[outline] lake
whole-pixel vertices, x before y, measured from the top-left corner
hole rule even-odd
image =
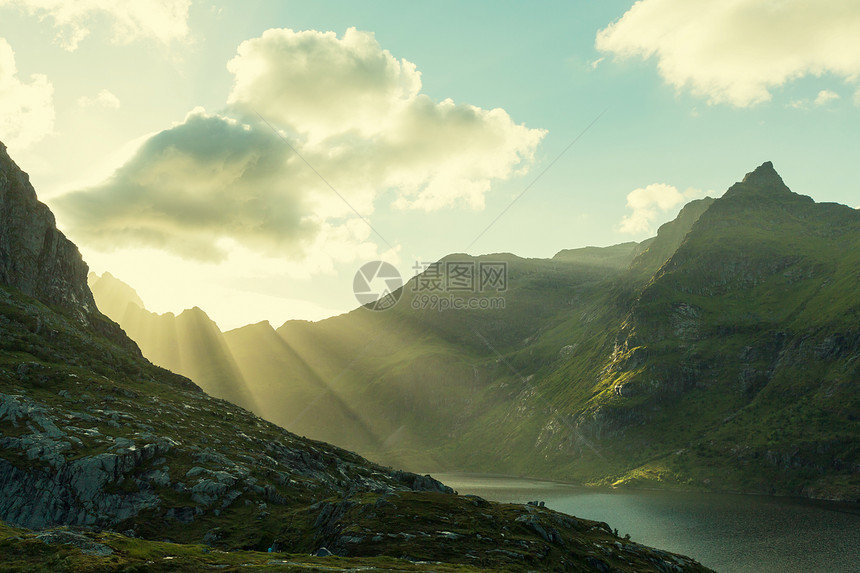
[[[689,556],[720,573],[814,573],[860,573],[860,505],[762,496],[634,490],[605,491],[589,489],[562,483],[511,477],[464,474],[433,474],[436,478],[463,494],[474,494],[493,501],[519,503],[541,499],[552,509],[587,519],[605,521],[621,535],[629,533],[633,541]]]

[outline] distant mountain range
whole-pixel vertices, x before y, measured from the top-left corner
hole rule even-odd
[[[477,257],[453,253],[440,262],[474,268],[493,265],[505,268],[506,289],[465,293],[476,300],[503,297],[505,308],[438,310],[424,287],[433,277],[425,273],[407,282],[397,306],[379,313],[364,308],[319,322],[290,321],[275,330],[266,322],[222,333],[199,308],[164,317],[147,312],[133,290],[109,275],[89,278],[100,308],[120,323],[153,362],[189,376],[214,395],[229,399],[294,432],[339,444],[376,460],[423,470],[464,470],[521,474],[601,485],[659,486],[860,500],[860,212],[842,205],[819,203],[790,191],[770,163],[764,163],[718,199],[693,200],[649,241],[563,251],[551,259],[523,259],[507,253]]]
[[[0,146],[0,520],[0,568],[4,571],[178,571],[245,570],[556,571],[708,571],[688,558],[651,549],[618,537],[608,525],[564,515],[536,505],[491,503],[474,496],[460,496],[433,478],[380,466],[335,446],[299,437],[226,401],[210,397],[190,380],[151,364],[119,327],[98,311],[87,283],[87,267],[76,248],[56,227],[49,209],[38,201],[27,177]],[[178,349],[198,361],[212,339],[218,345],[222,335],[210,336],[200,311],[175,318],[147,317],[166,332],[173,329],[193,346]],[[217,365],[196,365],[206,376],[217,376]],[[223,387],[239,400],[241,388]]]

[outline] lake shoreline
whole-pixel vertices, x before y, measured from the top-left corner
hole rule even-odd
[[[860,500],[796,495],[774,494],[752,491],[725,489],[697,488],[671,484],[660,486],[647,487],[639,485],[624,485],[620,486],[602,485],[591,485],[573,482],[569,482],[537,476],[494,473],[448,471],[440,472],[429,472],[415,471],[422,475],[429,475],[445,483],[445,476],[461,476],[467,478],[480,478],[525,480],[562,486],[580,488],[587,491],[612,493],[628,491],[635,492],[670,492],[725,495],[738,495],[801,501],[813,501],[854,506],[860,513]]]
[[[433,475],[463,495],[477,495],[488,500],[503,503],[523,504],[532,501],[543,501],[547,508],[581,518],[608,523],[622,534],[628,533],[635,542],[690,556],[707,567],[723,573],[738,573],[752,571],[759,573],[807,573],[811,571],[860,572],[860,506],[854,503],[785,496],[705,491],[684,491],[666,488],[592,487],[560,481],[499,474],[483,474],[472,472],[440,472]]]

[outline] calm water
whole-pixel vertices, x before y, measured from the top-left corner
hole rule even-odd
[[[543,500],[550,508],[583,518],[605,521],[621,535],[629,533],[633,541],[687,555],[721,573],[860,573],[860,509],[859,505],[753,496],[645,491],[600,492],[565,484],[517,478],[463,474],[433,474],[462,494],[470,493],[495,501],[521,503],[531,500]]]

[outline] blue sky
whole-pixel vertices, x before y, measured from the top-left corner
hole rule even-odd
[[[225,328],[268,319],[276,326],[288,318],[315,319],[353,309],[352,276],[364,261],[384,258],[408,275],[416,261],[431,261],[452,252],[510,252],[529,257],[550,257],[560,249],[643,240],[692,198],[719,194],[762,162],[770,159],[792,190],[820,200],[859,206],[860,6],[855,2],[645,0],[633,2],[264,2],[218,3],[177,0],[119,3],[102,1],[0,0],[0,137],[96,272],[110,271],[136,288],[151,311],[178,311],[198,304]],[[489,224],[534,181],[497,223]]]

